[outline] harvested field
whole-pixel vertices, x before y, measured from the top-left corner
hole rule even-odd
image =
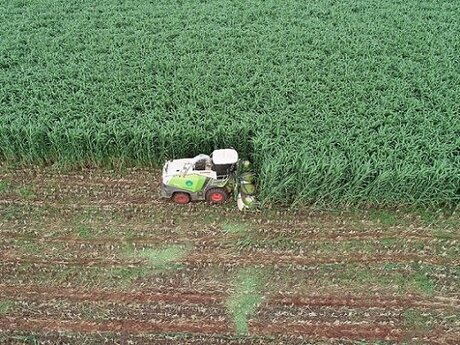
[[[3,168],[0,178],[9,187],[0,193],[0,343],[20,344],[32,341],[45,342],[125,343],[248,344],[298,344],[305,342],[320,344],[411,343],[455,344],[460,336],[459,241],[460,237],[458,216],[382,210],[335,212],[267,210],[256,213],[239,213],[231,203],[218,207],[197,203],[181,207],[159,199],[157,192],[158,173],[139,170],[129,170],[122,174],[90,169],[77,174],[62,174],[51,169],[16,170]]]

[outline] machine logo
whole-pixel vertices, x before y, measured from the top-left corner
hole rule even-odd
[[[185,185],[189,187],[193,185],[193,181],[192,180],[188,180],[184,183],[187,184]]]

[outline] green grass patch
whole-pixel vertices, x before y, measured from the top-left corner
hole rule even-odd
[[[421,312],[422,311],[412,309],[408,309],[403,312],[402,317],[403,315],[404,324],[409,327],[413,329],[421,329],[426,330],[430,329],[430,325],[431,317],[425,313]]]
[[[421,220],[423,224],[429,226],[434,225],[438,223],[442,214],[439,210],[435,210],[431,208],[420,208],[416,211]]]
[[[453,232],[446,229],[435,229],[431,232],[433,236],[440,239],[449,240],[460,237],[457,231]]]
[[[188,254],[189,250],[186,246],[178,245],[172,245],[159,248],[152,248],[140,250],[135,250],[132,255],[139,258],[144,258],[148,260],[149,267],[154,269],[161,270],[177,269],[183,266],[175,262],[185,257]]]
[[[430,272],[435,269],[428,265],[409,265],[397,263],[387,263],[382,265],[365,266],[356,264],[332,264],[322,265],[315,271],[315,275],[313,279],[318,289],[322,287],[337,286],[353,291],[360,292],[366,291],[370,288],[378,288],[383,291],[395,292],[400,294],[415,293],[422,294],[430,296],[437,292],[440,293],[439,288],[430,276]],[[453,273],[449,273],[451,279],[455,279]]]
[[[76,235],[82,238],[87,239],[94,238],[98,236],[104,236],[116,234],[118,236],[128,237],[136,234],[130,230],[124,229],[120,235],[120,229],[119,225],[124,223],[127,221],[118,215],[111,213],[105,214],[96,208],[94,207],[90,207],[79,214],[73,217],[69,224]],[[109,224],[112,226],[107,226]]]
[[[2,180],[0,180],[0,195],[6,194],[6,193],[10,191],[11,187],[11,186],[10,182]]]
[[[407,269],[406,265],[395,263],[389,263],[384,265],[384,269],[388,271],[393,272],[394,279],[394,283],[396,283],[400,292],[411,291],[421,293],[427,295],[433,295],[436,291],[436,286],[434,282],[430,277],[430,273],[433,269],[430,265],[410,264],[410,270],[405,273],[398,271],[402,269]]]
[[[387,210],[373,210],[368,213],[368,215],[369,219],[387,226],[393,226],[399,224],[401,220],[395,211]]]
[[[41,251],[41,245],[37,243],[32,239],[27,239],[23,240],[20,240],[16,241],[21,251],[28,254],[39,254]]]
[[[81,225],[77,227],[77,233],[79,237],[86,239],[92,238],[93,236],[93,234],[91,228],[87,226]]]
[[[413,277],[413,281],[415,286],[422,292],[426,294],[431,295],[435,292],[435,287],[433,282],[425,271],[416,273]]]
[[[0,209],[0,216],[3,220],[8,221],[9,221],[20,218],[24,213],[24,207],[20,205],[7,205],[1,208]]]
[[[14,302],[12,301],[2,300],[4,301],[0,301],[0,315],[6,314],[14,306]]]
[[[248,225],[247,225],[243,223],[229,222],[222,224],[222,231],[228,234],[244,234],[248,232]]]
[[[262,280],[261,272],[252,268],[247,269],[241,269],[237,274],[234,280],[234,291],[228,299],[226,305],[229,312],[232,316],[237,334],[242,335],[248,334],[248,319],[256,310],[262,299],[262,295],[260,291]]]
[[[104,275],[107,275],[112,282],[113,280],[114,285],[123,287],[127,287],[136,280],[142,278],[146,276],[153,271],[148,267],[118,267],[110,269],[110,272],[106,273],[104,271]]]
[[[92,206],[91,206],[86,209],[73,217],[72,222],[75,226],[84,225],[85,225],[89,223],[94,219],[98,219],[97,218],[100,213],[100,211],[96,208]]]
[[[390,238],[385,238],[380,240],[380,244],[385,247],[391,247],[397,244],[399,240]]]
[[[27,335],[16,335],[11,337],[10,339],[21,342],[22,344],[33,345],[40,345],[40,342],[36,334],[29,334]]]
[[[33,188],[31,188],[27,186],[23,186],[18,189],[18,193],[20,197],[26,199],[30,199],[35,197],[35,195],[32,189]]]

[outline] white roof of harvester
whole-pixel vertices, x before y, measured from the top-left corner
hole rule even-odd
[[[166,175],[176,175],[180,173],[185,165],[185,164],[193,162],[192,161],[192,159],[188,158],[184,158],[186,159],[180,159],[168,161],[165,166],[166,167],[167,165],[167,170],[165,171]]]
[[[232,149],[220,149],[218,150],[214,150],[212,154],[212,160],[215,165],[219,165],[234,164],[238,161],[238,154],[236,150]]]

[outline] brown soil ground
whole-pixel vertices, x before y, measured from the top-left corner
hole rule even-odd
[[[355,344],[365,342],[456,344],[460,336],[460,292],[458,281],[460,221],[450,218],[429,225],[419,217],[399,211],[360,211],[338,212],[267,210],[255,213],[239,213],[232,202],[219,207],[201,203],[179,206],[159,198],[159,172],[137,169],[120,172],[94,170],[66,173],[41,168],[13,169],[1,168],[0,173],[3,188],[0,193],[0,344],[15,344],[26,338],[53,343],[68,342],[94,344],[112,343],[257,344],[299,344],[304,342],[322,344]],[[241,322],[246,323],[248,335],[237,335]],[[239,312],[228,307],[240,298]],[[248,308],[246,299],[256,299],[255,305]]]

